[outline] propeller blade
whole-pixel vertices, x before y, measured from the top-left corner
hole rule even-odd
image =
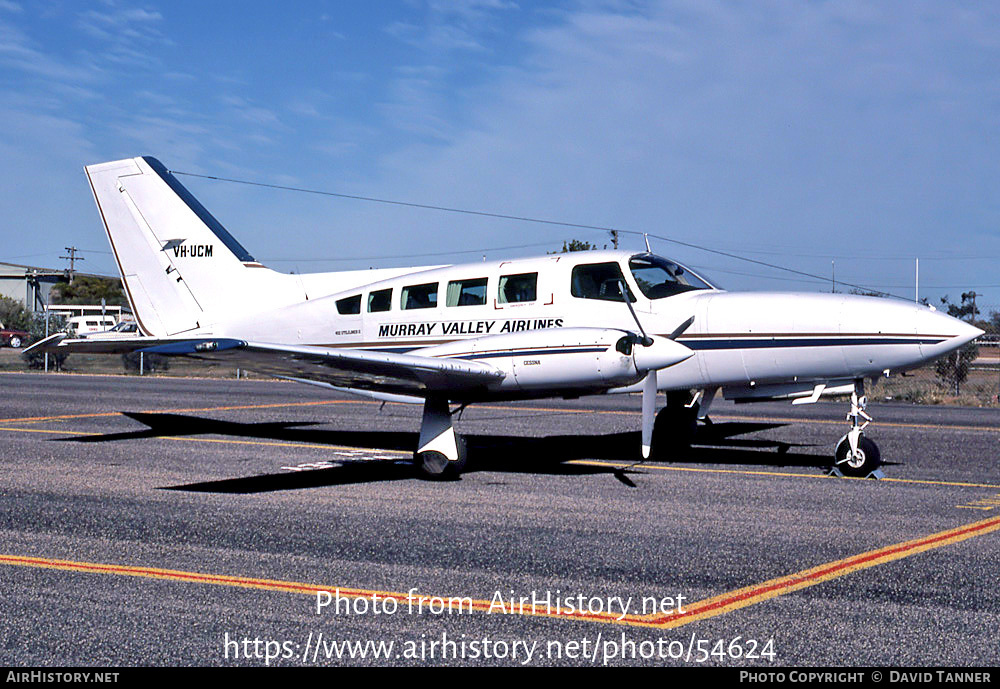
[[[620,295],[628,308],[631,315],[640,331],[642,338],[639,343],[646,347],[650,346],[654,341],[647,335],[640,322],[631,303],[630,293],[624,280],[618,280],[618,287]]]
[[[689,328],[693,323],[696,317],[691,316],[666,337],[671,340],[675,340]]]
[[[649,459],[651,450],[651,441],[655,417],[658,382],[658,375],[656,370],[651,370],[647,375],[643,383],[642,404],[642,459]]]

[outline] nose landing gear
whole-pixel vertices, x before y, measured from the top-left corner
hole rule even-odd
[[[851,422],[851,429],[838,443],[835,453],[835,461],[833,469],[847,476],[860,477],[870,477],[881,465],[881,458],[878,446],[871,440],[863,436],[864,429],[868,427],[873,419],[866,411],[867,399],[864,393],[864,381],[858,378],[855,383],[851,398],[851,409],[846,419]]]

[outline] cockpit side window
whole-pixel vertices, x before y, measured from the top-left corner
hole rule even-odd
[[[703,289],[712,289],[709,285],[681,265],[657,256],[644,254],[631,257],[629,267],[640,289],[646,297],[652,300],[668,297],[687,291]]]
[[[336,306],[339,314],[344,315],[359,314],[361,309],[361,294],[352,296],[336,301]]]
[[[620,265],[616,262],[605,263],[577,265],[573,268],[571,278],[571,292],[572,296],[579,298],[622,302],[620,283],[626,283]],[[635,302],[636,298],[626,284],[626,289],[631,302]]]

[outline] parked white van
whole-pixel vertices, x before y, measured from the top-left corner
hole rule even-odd
[[[137,322],[133,320],[123,320],[109,330],[92,333],[84,333],[79,336],[92,340],[134,339],[142,335],[139,331]]]
[[[84,335],[89,333],[102,332],[108,330],[116,325],[116,321],[114,317],[109,315],[85,315],[70,318],[67,322],[68,324],[67,331],[71,336]]]

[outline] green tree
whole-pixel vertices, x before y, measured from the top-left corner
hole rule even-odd
[[[167,371],[170,367],[170,358],[161,354],[149,353],[145,353],[142,357],[142,369],[143,373],[154,373],[160,371]],[[140,354],[137,352],[130,352],[121,354],[124,370],[129,373],[138,373],[140,370]]]
[[[595,250],[599,247],[588,242],[576,239],[572,239],[564,242],[561,250],[553,252],[548,252],[553,254],[558,253],[565,253],[581,251]]]
[[[37,312],[31,315],[27,329],[31,334],[31,341],[36,342],[46,337],[46,313]],[[66,330],[67,322],[65,316],[50,314],[47,331],[49,335]],[[49,365],[51,369],[58,371],[62,370],[68,355],[64,353],[56,354],[49,354]],[[43,369],[45,365],[45,355],[36,353],[28,356],[27,359],[29,368],[36,369]]]
[[[1000,335],[1000,310],[992,309],[988,316],[983,316],[973,321],[973,324],[983,330],[987,335],[994,336]]]
[[[0,296],[0,320],[6,328],[22,330],[28,330],[30,325],[31,315],[25,308],[23,301],[5,296]]]
[[[121,281],[116,278],[105,278],[85,276],[77,276],[72,284],[61,282],[54,286],[50,300],[54,304],[99,304],[102,298],[105,299],[107,305],[127,305],[127,301],[122,289]]]
[[[849,292],[849,294],[855,295],[875,297],[886,297],[888,294],[881,292],[856,288],[852,288]]]
[[[949,301],[948,294],[942,297],[941,302],[947,309],[948,315],[971,322],[975,321],[980,312],[975,303],[975,296],[981,296],[973,291],[962,293],[960,304],[954,304]]]
[[[951,353],[935,362],[935,372],[938,378],[952,387],[955,396],[960,395],[961,385],[968,377],[970,364],[978,357],[978,346],[973,342],[964,347]]]
[[[943,382],[952,387],[955,396],[960,395],[961,385],[967,379],[971,363],[978,357],[979,350],[977,344],[973,341],[964,347],[938,360],[934,366],[937,377]],[[975,305],[975,292],[966,292],[961,295],[961,304],[951,304],[947,295],[941,298],[942,305],[946,307],[948,314],[954,317],[973,322],[979,312]]]

